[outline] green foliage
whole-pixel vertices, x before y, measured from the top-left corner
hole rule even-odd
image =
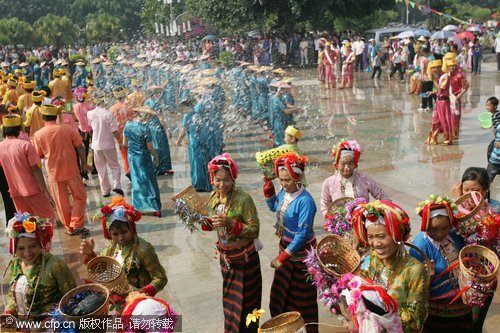
[[[123,37],[121,32],[123,27],[119,18],[109,15],[111,14],[101,13],[95,16],[93,15],[88,16],[86,27],[86,32],[87,40],[92,43],[115,42],[121,40]]]
[[[70,44],[76,41],[78,30],[69,17],[64,16],[62,17],[51,14],[49,14],[36,21],[33,26],[35,34],[44,44],[49,45],[61,46]]]
[[[230,68],[234,67],[236,63],[236,59],[232,52],[226,51],[222,52],[221,52],[217,60],[217,61],[221,66],[226,68]]]
[[[15,17],[8,19],[0,19],[0,43],[4,45],[8,44],[13,45],[22,44],[26,46],[31,46],[32,44],[33,30],[29,23],[22,21]]]
[[[86,62],[86,59],[84,55],[79,54],[69,55],[69,61],[72,65],[80,60]]]
[[[475,22],[483,22],[489,19],[489,17],[491,13],[490,9],[486,8],[482,8],[476,7],[472,12],[472,16]]]
[[[361,18],[355,19],[357,18],[340,17],[336,18],[333,23],[334,29],[337,31],[343,31],[349,29],[353,29],[354,26],[357,31],[363,31],[372,28],[378,28],[386,26],[390,22],[396,21],[399,15],[397,11],[391,10],[378,10],[370,15]]]
[[[35,64],[36,61],[39,60],[36,56],[29,56],[31,57],[27,57],[27,62],[31,64]]]
[[[114,45],[108,49],[107,56],[110,61],[114,61],[117,58],[121,51],[121,46],[117,45]]]

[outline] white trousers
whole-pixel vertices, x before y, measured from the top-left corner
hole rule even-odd
[[[102,194],[106,195],[110,193],[112,189],[121,189],[121,185],[120,181],[121,175],[121,168],[118,161],[118,157],[116,149],[112,149],[108,150],[94,150],[94,163],[97,170]],[[113,183],[113,187],[112,188],[108,176],[108,166],[111,170],[112,179]]]

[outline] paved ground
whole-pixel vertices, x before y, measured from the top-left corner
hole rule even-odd
[[[423,144],[431,123],[431,113],[418,113],[419,97],[406,94],[407,85],[396,80],[371,81],[364,74],[356,74],[355,88],[351,91],[324,91],[316,82],[313,70],[302,70],[293,74],[298,78],[294,83],[297,103],[304,111],[297,119],[298,126],[305,132],[299,146],[309,156],[310,164],[307,170],[308,188],[319,205],[321,183],[333,172],[329,150],[333,144],[343,137],[356,138],[364,148],[359,168],[377,180],[394,200],[410,213],[414,235],[418,232],[419,222],[413,208],[431,193],[449,194],[450,187],[460,179],[463,172],[469,166],[486,166],[486,148],[492,137],[492,130],[481,130],[476,116],[483,111],[486,99],[491,96],[500,96],[500,74],[489,64],[485,64],[481,76],[468,76],[472,87],[465,100],[463,113],[461,139],[452,146],[427,146]],[[190,184],[187,146],[175,147],[170,141],[175,175],[159,177],[163,206],[163,218],[144,217],[137,227],[140,235],[153,244],[167,272],[169,284],[159,295],[169,301],[177,312],[183,315],[183,332],[223,332],[223,317],[221,295],[222,283],[218,261],[215,257],[214,244],[216,236],[210,233],[189,234],[173,215],[170,198]],[[268,264],[277,254],[277,240],[273,233],[274,215],[268,210],[261,193],[261,182],[254,158],[255,151],[271,148],[272,143],[259,126],[246,126],[241,119],[232,117],[232,122],[226,124],[226,149],[240,165],[240,175],[236,184],[251,194],[258,208],[261,225],[260,238],[266,247],[260,252],[263,277],[263,308],[267,310],[273,271]],[[53,252],[64,256],[78,279],[87,277],[78,248],[79,239],[68,237],[60,227],[54,238]],[[500,322],[500,297],[497,293],[483,332],[495,333]],[[102,200],[98,186],[98,181],[95,177],[88,185],[88,205],[89,217],[97,212],[97,206]],[[0,237],[0,268],[2,272],[8,260],[6,237]],[[89,226],[100,250],[104,245],[99,224],[90,222]],[[321,306],[320,322],[337,325],[337,320]],[[315,229],[318,236],[324,235],[322,218],[317,217]],[[499,199],[500,185],[497,179],[492,189],[493,198]],[[124,176],[124,187],[130,196],[130,184]],[[170,124],[178,124],[181,118],[173,118]],[[334,329],[324,327],[321,332],[330,332]],[[268,311],[263,319],[270,318]]]

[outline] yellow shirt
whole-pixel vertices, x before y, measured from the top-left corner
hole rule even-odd
[[[49,82],[49,87],[51,91],[51,98],[59,97],[66,98],[67,96],[67,82],[64,81],[59,78],[56,78]]]
[[[31,93],[25,93],[18,98],[17,107],[20,112],[24,114],[33,104]]]
[[[29,127],[30,135],[30,137],[33,137],[36,132],[37,131],[43,127],[45,123],[42,117],[41,110],[41,106],[39,106],[35,104],[33,104],[26,112],[26,119],[24,123],[25,127]]]
[[[3,98],[3,104],[8,105],[17,105],[18,96],[16,90],[17,89],[8,89],[5,94]]]

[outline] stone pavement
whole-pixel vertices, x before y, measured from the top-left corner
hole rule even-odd
[[[396,80],[370,81],[366,73],[357,73],[354,90],[336,90],[327,92],[319,86],[313,69],[293,72],[297,79],[294,83],[296,103],[303,111],[297,118],[297,126],[305,132],[299,146],[310,159],[306,172],[310,191],[319,206],[321,183],[333,172],[330,152],[331,146],[342,138],[356,138],[363,147],[359,169],[377,180],[393,200],[407,210],[412,220],[413,236],[419,231],[419,219],[413,210],[419,202],[432,193],[449,194],[452,186],[460,179],[463,172],[469,166],[486,166],[486,148],[492,137],[492,131],[480,129],[477,115],[485,110],[485,100],[491,96],[500,96],[500,75],[491,64],[484,64],[482,75],[468,77],[472,86],[464,101],[461,138],[452,146],[428,146],[423,144],[431,125],[431,113],[416,112],[421,98],[406,93],[407,85]],[[164,218],[144,217],[137,226],[139,234],[154,245],[169,279],[167,286],[158,296],[167,300],[182,317],[183,332],[223,332],[222,281],[214,246],[216,235],[212,233],[189,233],[172,213],[170,198],[190,184],[187,144],[175,148],[174,143],[178,131],[174,131],[174,138],[170,142],[175,175],[158,177],[162,198]],[[262,319],[269,319],[268,304],[273,271],[268,264],[278,253],[278,241],[273,232],[275,216],[267,208],[261,192],[261,181],[254,157],[256,151],[272,148],[272,143],[259,126],[246,124],[239,117],[226,115],[225,139],[226,149],[239,164],[241,172],[236,185],[252,195],[258,209],[261,223],[260,238],[265,247],[260,253],[263,278],[263,308],[267,311]],[[79,239],[67,236],[60,226],[54,238],[53,253],[64,256],[78,279],[86,278],[85,268],[82,264],[82,256],[78,253]],[[98,205],[103,202],[96,176],[88,185],[88,207],[89,217],[96,214]],[[488,315],[484,332],[493,333],[500,324],[500,297],[497,293]],[[92,237],[96,240],[96,251],[105,246],[99,223],[89,223]],[[0,266],[2,272],[8,261],[6,237],[0,237]],[[320,305],[320,322],[339,326],[335,317]],[[322,227],[323,220],[318,214],[315,221],[315,229],[319,237],[325,234]],[[492,187],[492,197],[499,200],[500,186],[498,179]],[[130,182],[123,176],[127,199],[130,199]],[[180,117],[172,117],[169,124],[180,124]],[[334,328],[322,327],[320,332],[334,332]]]

